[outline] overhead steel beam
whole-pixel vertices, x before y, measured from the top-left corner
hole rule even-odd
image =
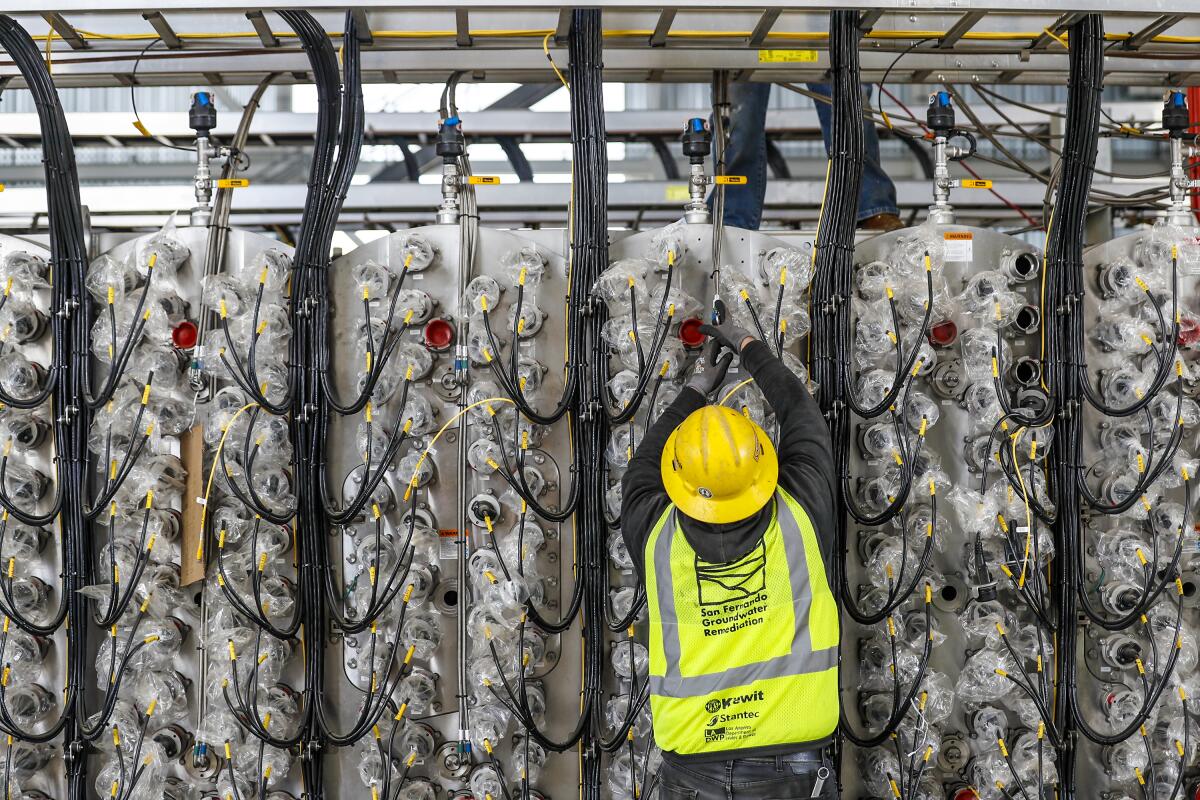
[[[675,8],[665,8],[660,11],[655,28],[649,39],[649,45],[652,47],[662,47],[666,44],[668,35],[677,12]]]
[[[252,24],[263,46],[269,48],[277,48],[280,44],[279,40],[274,34],[262,11],[247,11],[245,15]]]
[[[1052,25],[1048,26],[1042,34],[1035,39],[1029,49],[1036,51],[1046,49],[1053,43],[1059,42],[1055,37],[1072,24],[1082,17],[1085,13],[1077,11],[1073,11],[1061,15]]]
[[[41,16],[51,27],[72,49],[79,50],[86,49],[89,45],[70,23],[65,19],[61,13],[51,12],[44,12]]]
[[[859,30],[865,33],[870,32],[881,17],[884,12],[883,8],[873,8],[862,12],[858,24]]]
[[[169,49],[181,49],[183,44],[177,34],[172,27],[167,21],[161,12],[157,11],[143,12],[143,18],[148,21],[162,40],[165,46]]]
[[[204,72],[221,71],[228,84],[256,84],[268,72],[281,73],[284,85],[308,73],[307,57],[294,46],[243,50],[190,45],[179,52],[148,52],[139,61],[139,50],[106,51],[104,59],[61,57],[54,58],[55,83],[60,87],[118,85],[115,74],[130,74],[136,61],[139,84],[188,86],[199,81]],[[819,80],[828,68],[828,55],[817,43],[794,41],[796,45],[816,51],[815,60],[798,62],[760,62],[758,49],[690,46],[616,47],[606,41],[605,80],[636,82],[654,80],[707,83],[714,69],[752,70],[755,80],[800,82]],[[537,47],[496,47],[494,42],[479,37],[471,48],[393,49],[395,40],[384,40],[376,30],[376,44],[363,53],[364,82],[377,83],[389,75],[408,82],[443,82],[456,71],[475,81],[542,82],[548,78],[547,62],[539,41]],[[908,70],[928,70],[956,81],[996,82],[1000,74],[1011,74],[1018,83],[1062,83],[1067,75],[1067,52],[1056,45],[1054,50],[999,52],[972,40],[948,51],[924,46],[905,55],[903,72],[892,72],[889,80],[907,80]],[[1181,60],[1174,55],[1160,54],[1158,45],[1142,47],[1138,59],[1105,59],[1106,85],[1165,85],[1167,74],[1180,72]],[[907,43],[861,49],[860,59],[863,82],[878,82]],[[0,61],[0,76],[13,76],[15,88],[24,85],[14,64]],[[771,47],[789,47],[793,42],[770,37]]]
[[[986,16],[987,12],[983,11],[973,11],[963,14],[939,40],[936,46],[939,49],[951,49],[961,40],[964,35]]]
[[[749,47],[758,47],[765,41],[768,34],[782,13],[782,9],[768,9],[764,10],[750,35],[747,39],[746,44]]]
[[[1181,14],[1161,15],[1151,23],[1135,33],[1128,39],[1121,43],[1121,48],[1129,50],[1137,50],[1158,36],[1162,34],[1183,20],[1185,16]]]
[[[463,8],[455,8],[456,43],[458,47],[471,47],[473,43],[473,38],[470,33],[469,12]]]

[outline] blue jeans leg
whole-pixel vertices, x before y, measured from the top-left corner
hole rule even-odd
[[[767,176],[767,163],[765,122],[771,83],[735,82],[729,88],[731,115],[728,147],[726,153],[726,174],[747,176],[747,183],[743,185],[729,185],[725,187],[724,223],[729,226],[757,230],[761,224]],[[707,198],[711,212],[715,191]]]
[[[881,213],[898,214],[895,185],[881,167],[880,147],[877,132],[872,121],[864,117],[863,124],[865,160],[860,189],[859,205],[857,217],[860,221]],[[831,108],[827,103],[815,101],[816,108],[827,152],[830,144]],[[824,84],[808,84],[808,90],[827,96],[831,93],[831,86]],[[870,85],[863,84],[862,88],[865,105],[869,104],[871,93]]]

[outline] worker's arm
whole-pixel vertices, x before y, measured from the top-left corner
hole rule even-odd
[[[654,423],[643,437],[622,479],[621,532],[639,575],[644,576],[643,564],[645,543],[653,527],[670,501],[664,486],[661,473],[661,455],[667,440],[676,427],[689,415],[706,404],[706,397],[700,391],[686,386],[667,409]]]
[[[828,573],[836,547],[836,515],[834,499],[837,479],[833,462],[831,441],[827,425],[818,404],[805,385],[761,340],[745,340],[740,352],[741,362],[753,378],[774,412],[778,428],[778,455],[781,486],[792,495],[807,511],[817,534]]]

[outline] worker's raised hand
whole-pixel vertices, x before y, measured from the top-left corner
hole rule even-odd
[[[684,385],[694,389],[706,397],[713,393],[723,382],[733,357],[733,352],[726,352],[718,358],[721,347],[716,338],[710,338],[706,344],[700,358],[696,362],[692,374]]]
[[[744,345],[755,339],[751,332],[733,322],[727,312],[723,301],[717,300],[717,316],[721,322],[714,324],[705,324],[699,327],[699,331],[719,342],[734,353],[739,353]]]

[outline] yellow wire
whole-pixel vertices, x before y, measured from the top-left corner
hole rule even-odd
[[[52,59],[53,55],[52,46],[56,33],[52,27],[49,33],[46,37],[45,55],[44,59],[46,64],[48,74],[52,76],[53,74],[53,68]]]
[[[554,31],[550,31],[543,36],[542,45],[543,51],[549,61],[554,72],[559,79],[563,86],[569,89],[568,83],[563,74],[557,66],[549,49],[549,39],[554,35]]]
[[[501,397],[493,397],[480,400],[467,406],[460,410],[448,420],[441,427],[432,438],[422,453],[407,483],[404,497],[406,501],[411,495],[413,481],[417,476],[424,461],[433,447],[447,429],[464,414],[479,406],[490,403],[514,403],[513,399]]]
[[[215,451],[213,461],[207,481],[201,512],[201,541],[196,553],[196,561],[204,560],[204,522],[207,515],[208,503],[210,496],[216,469],[220,462],[220,458],[226,439],[236,420],[242,413],[251,408],[258,406],[257,402],[252,402],[243,406],[235,412],[225,425],[218,446]]]
[[[1010,438],[1010,443],[1014,468],[1017,474],[1022,491],[1027,523],[1026,537],[1024,547],[1024,552],[1018,582],[1018,587],[1023,587],[1029,558],[1032,535],[1032,518],[1028,491],[1017,457],[1016,443],[1022,432],[1028,429],[1022,425]]]

